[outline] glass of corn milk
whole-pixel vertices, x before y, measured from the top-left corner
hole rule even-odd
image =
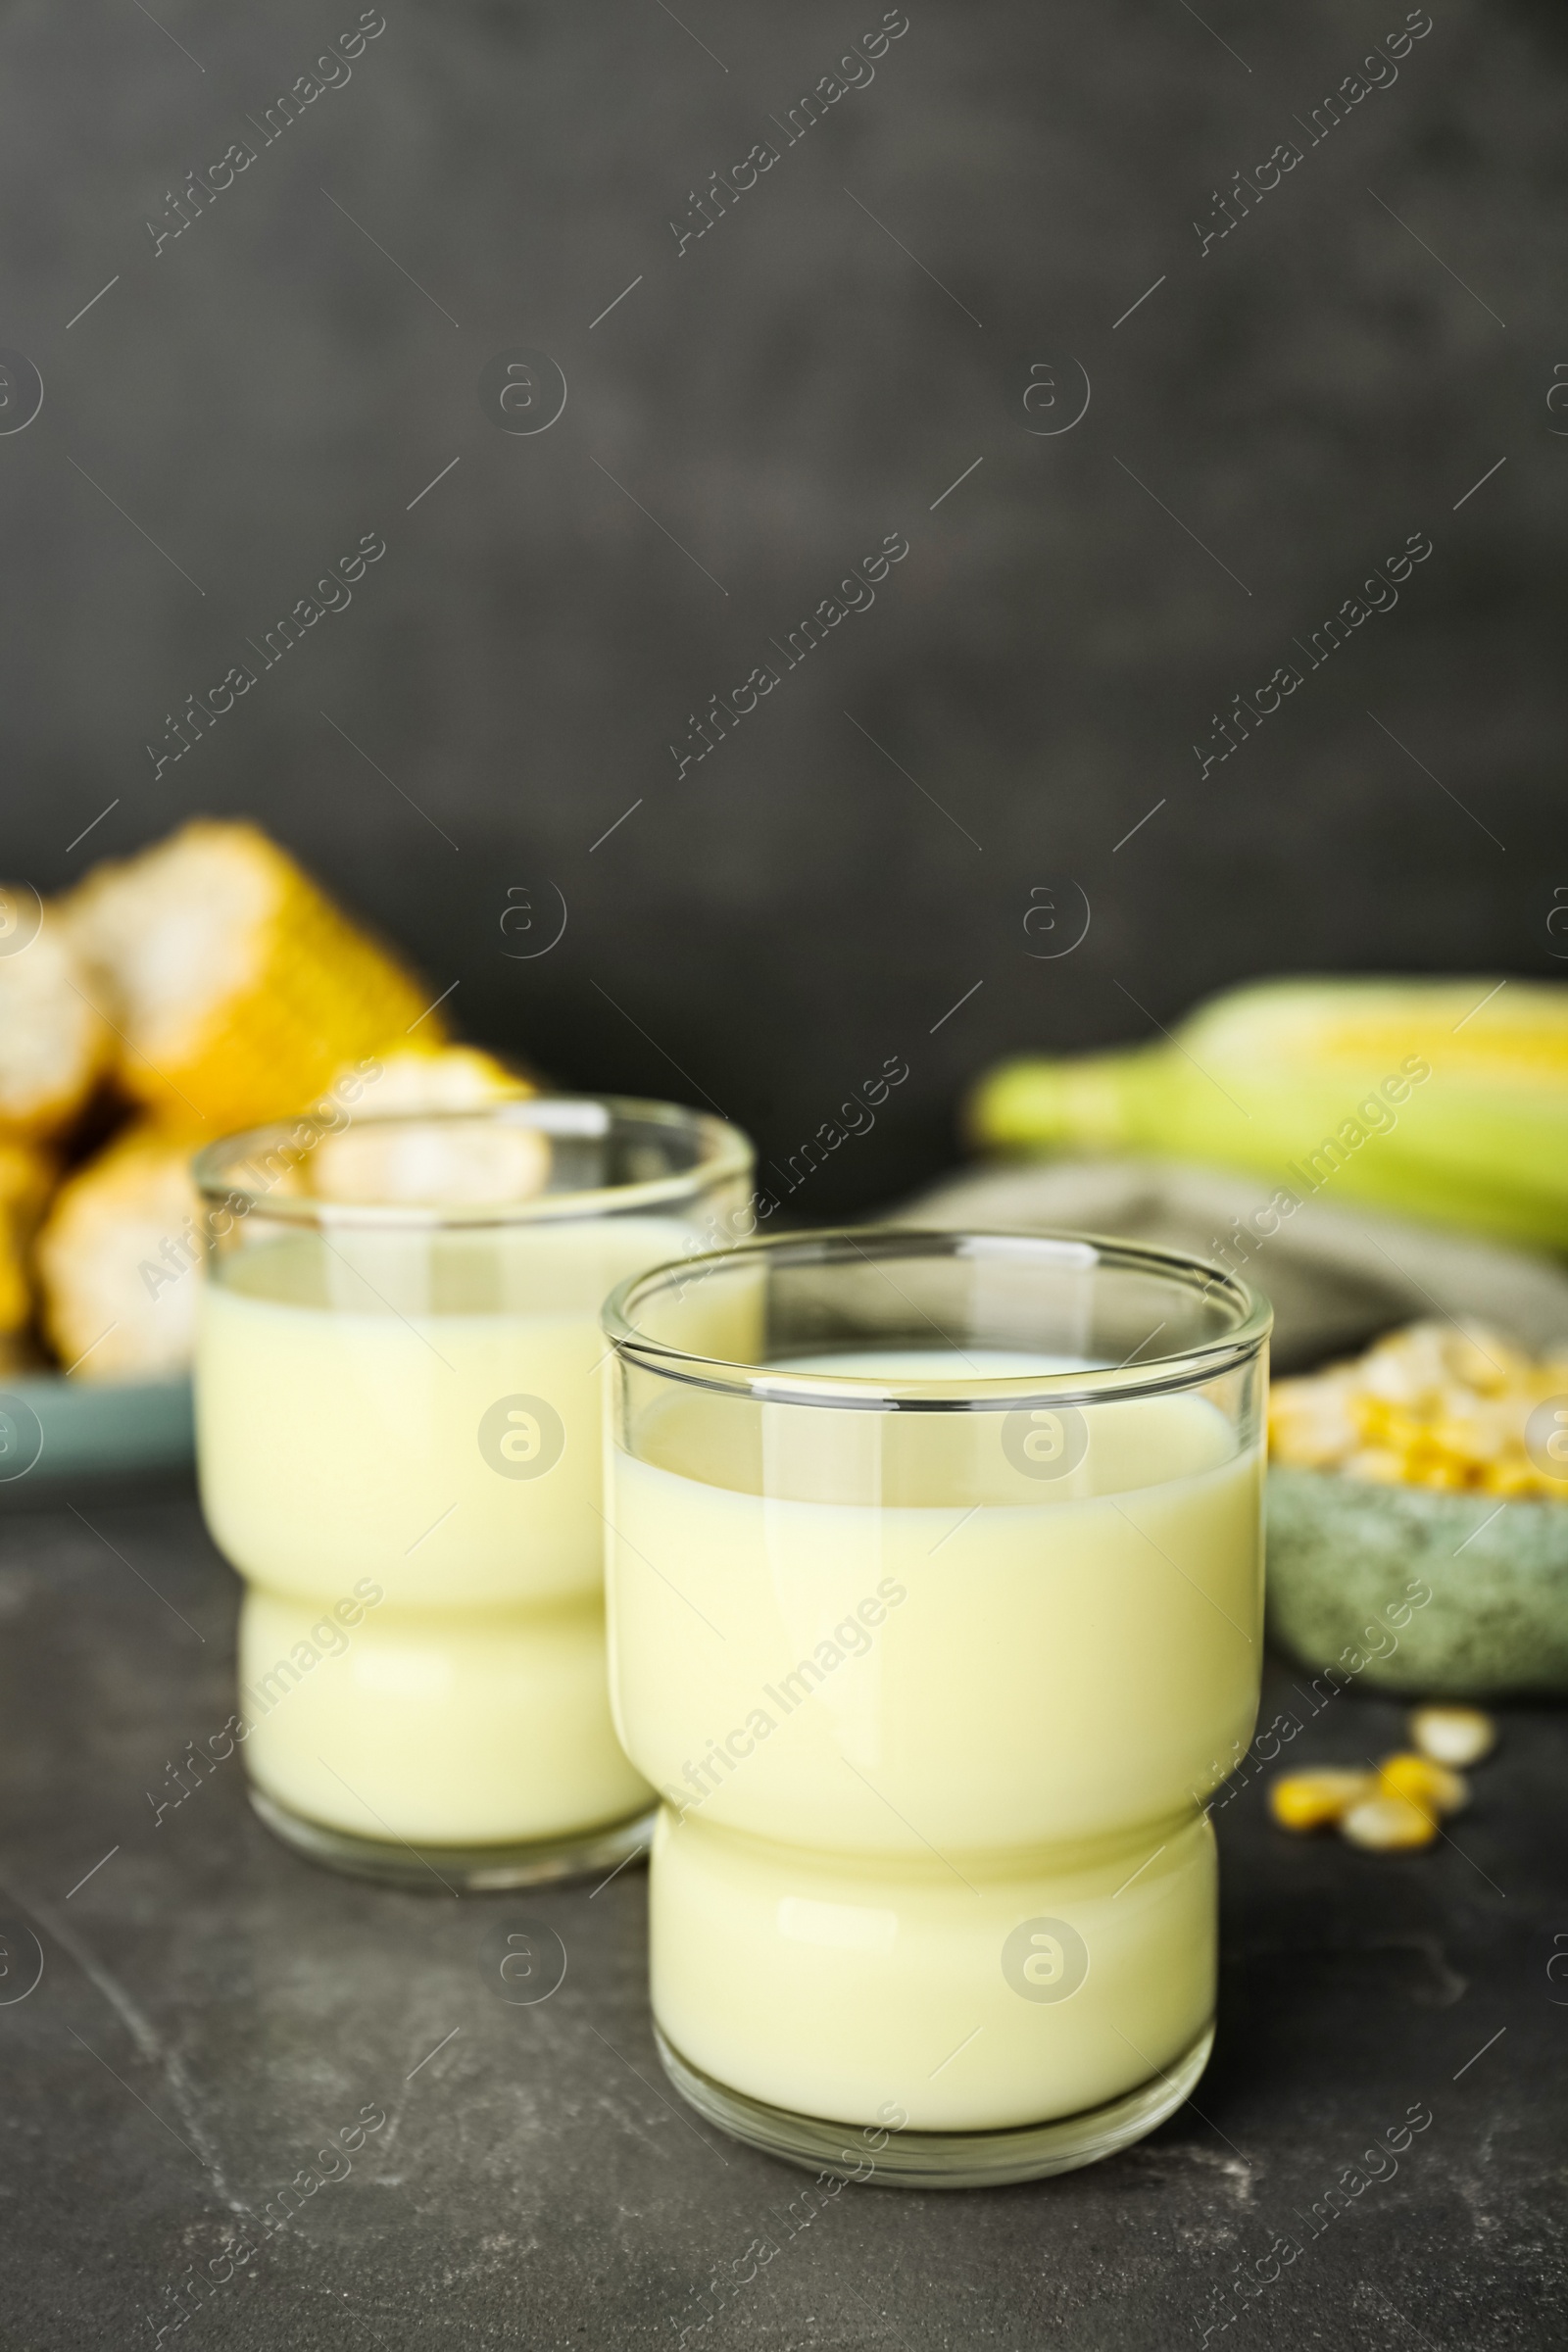
[[[1178,1255],[1111,1241],[882,1230],[773,1239],[658,1269],[623,1285],[605,1310],[615,1358],[606,1511],[612,1698],[620,1743],[661,1796],[651,1882],[652,2000],[664,2067],[695,2107],[747,2142],[829,2172],[941,2187],[1015,2180],[1082,2166],[1151,2132],[1195,2086],[1213,2042],[1217,1863],[1205,1800],[1250,1742],[1262,1640],[1261,1483],[1269,1307],[1239,1282]]]
[[[435,1889],[514,1886],[613,1865],[646,1838],[651,1791],[617,1742],[608,1706],[603,1582],[603,1298],[628,1274],[729,1234],[750,1179],[751,1146],[722,1120],[661,1103],[531,1096],[471,1112],[281,1124],[216,1144],[196,1163],[211,1244],[200,1316],[196,1384],[200,1486],[210,1530],[244,1581],[236,1723],[257,1812],[288,1843],[350,1872]]]

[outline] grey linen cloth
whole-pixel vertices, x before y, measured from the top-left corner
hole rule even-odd
[[[895,1222],[943,1230],[1063,1231],[1152,1243],[1229,1266],[1268,1297],[1275,1310],[1273,1360],[1282,1373],[1312,1368],[1334,1355],[1358,1351],[1372,1337],[1396,1325],[1431,1315],[1487,1325],[1534,1351],[1568,1346],[1568,1272],[1557,1261],[1365,1206],[1306,1200],[1266,1239],[1249,1223],[1276,1190],[1262,1178],[1152,1157],[1071,1157],[989,1165],[949,1178],[896,1212]]]

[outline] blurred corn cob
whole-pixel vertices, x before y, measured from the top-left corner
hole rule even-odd
[[[26,1359],[26,1332],[31,1319],[32,1305],[27,1270],[32,1241],[53,1178],[53,1165],[42,1152],[20,1140],[0,1138],[0,1369],[15,1369]]]
[[[185,1369],[194,1339],[200,1204],[189,1164],[205,1139],[148,1118],[131,1126],[66,1181],[53,1204],[36,1250],[45,1332],[63,1362],[84,1381],[171,1377]],[[382,1189],[400,1173],[378,1159],[400,1137],[377,1134],[372,1120],[388,1110],[464,1109],[531,1091],[528,1083],[486,1053],[452,1046],[392,1054],[368,1077],[362,1063],[337,1073],[323,1095],[339,1101],[338,1081],[352,1076],[355,1122],[320,1139],[303,1184],[329,1197],[366,1198],[364,1189],[329,1181],[332,1154],[370,1149],[370,1164],[341,1163],[337,1178],[358,1176],[376,1198],[426,1197]],[[522,1144],[537,1149],[535,1137],[522,1133]],[[4,1299],[4,1267],[0,1263],[0,1302]]]
[[[1187,1018],[1167,1044],[1092,1056],[1012,1061],[983,1079],[970,1107],[973,1133],[988,1148],[1034,1152],[1056,1148],[1123,1149],[1256,1170],[1300,1200],[1328,1185],[1335,1197],[1367,1199],[1421,1216],[1554,1247],[1568,1247],[1568,986],[1479,978],[1439,981],[1310,980],[1260,984],[1222,995]]]
[[[170,1124],[215,1139],[228,1130],[294,1113],[323,1092],[342,1063],[403,1042],[417,1020],[422,1044],[437,1045],[445,1031],[417,980],[380,945],[344,916],[282,850],[250,824],[196,819],[169,840],[127,860],[104,864],[61,904],[61,915],[91,977],[91,992],[116,1033],[118,1080],[128,1095]]]
[[[189,1362],[194,1328],[197,1198],[188,1172],[193,1141],[151,1122],[141,1122],[124,1131],[62,1185],[38,1241],[37,1257],[43,1328],[62,1364],[85,1381],[172,1377]]]
[[[71,945],[68,928],[52,906],[40,908],[33,893],[0,888],[0,912],[11,919],[0,927],[0,1134],[48,1135],[66,1124],[80,1107],[107,1061],[112,1042],[108,1027],[91,1001],[91,982]]]
[[[548,1142],[527,1127],[447,1125],[438,1116],[425,1125],[376,1125],[395,1114],[473,1111],[535,1092],[531,1083],[482,1050],[452,1045],[434,1054],[406,1051],[381,1057],[378,1075],[365,1086],[355,1125],[322,1139],[317,1150],[309,1184],[319,1197],[344,1201],[397,1201],[517,1200],[540,1189],[549,1171]]]
[[[366,1086],[356,1107],[358,1117],[374,1119],[402,1113],[478,1110],[495,1102],[528,1096],[536,1090],[528,1079],[485,1050],[459,1045],[424,1048],[405,1048],[378,1055],[379,1074]],[[354,1073],[343,1069],[337,1076],[346,1078]]]

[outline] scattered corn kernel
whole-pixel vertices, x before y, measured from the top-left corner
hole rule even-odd
[[[1561,1355],[1535,1362],[1493,1333],[1426,1321],[1390,1334],[1355,1361],[1336,1364],[1315,1376],[1277,1382],[1269,1405],[1270,1447],[1273,1459],[1294,1467],[1334,1469],[1362,1480],[1521,1499],[1568,1499],[1568,1476],[1552,1475],[1555,1457],[1544,1462],[1539,1438],[1533,1448],[1525,1441],[1532,1410],[1563,1396],[1568,1365]]]
[[[1351,1807],[1340,1821],[1341,1834],[1349,1841],[1368,1850],[1389,1851],[1420,1847],[1432,1842],[1437,1835],[1437,1823],[1431,1815],[1398,1794],[1376,1794]]]
[[[1459,1768],[1475,1764],[1487,1756],[1495,1744],[1496,1733],[1493,1720],[1482,1710],[1460,1706],[1431,1706],[1413,1710],[1407,1718],[1407,1730],[1414,1747],[1425,1756],[1444,1765]]]
[[[1364,1771],[1342,1768],[1318,1768],[1276,1778],[1269,1788],[1269,1807],[1276,1822],[1290,1831],[1305,1832],[1338,1822],[1351,1807],[1378,1793],[1377,1777]]]
[[[1463,1778],[1446,1765],[1417,1753],[1397,1753],[1385,1759],[1379,1773],[1379,1794],[1400,1797],[1434,1818],[1462,1809],[1469,1799],[1469,1789]]]

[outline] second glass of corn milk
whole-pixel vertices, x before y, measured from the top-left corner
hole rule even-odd
[[[319,1862],[431,1890],[513,1886],[614,1865],[646,1837],[651,1791],[616,1740],[608,1704],[603,1579],[603,1298],[619,1280],[662,1259],[710,1245],[748,1195],[751,1146],[724,1121],[660,1103],[536,1096],[469,1112],[289,1123],[233,1137],[200,1154],[196,1169],[212,1244],[201,1304],[196,1376],[199,1476],[211,1533],[243,1579],[237,1728],[256,1810],[279,1836]]]
[[[615,1358],[607,1516],[612,1706],[623,1748],[662,1798],[651,1861],[651,1994],[665,2070],[697,2109],[750,2144],[828,2172],[934,2187],[993,2183],[1071,2170],[1151,2132],[1196,2084],[1213,2041],[1218,1890],[1207,1796],[1250,1742],[1262,1642],[1261,1459],[1269,1307],[1238,1281],[1177,1255],[1108,1241],[879,1230],[767,1240],[630,1280],[605,1311]]]

